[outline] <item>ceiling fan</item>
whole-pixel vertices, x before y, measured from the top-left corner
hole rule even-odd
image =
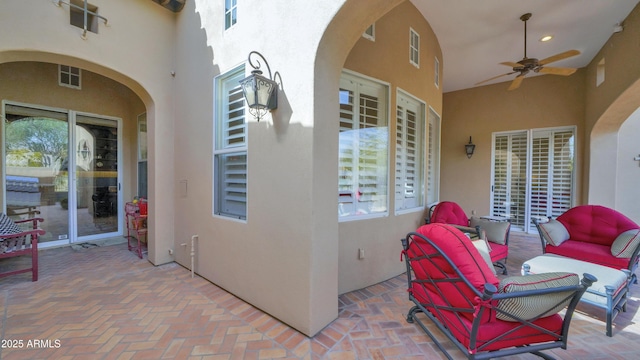
[[[512,67],[513,71],[493,77],[475,84],[479,85],[501,77],[517,73],[519,74],[513,80],[508,90],[513,90],[518,88],[526,75],[530,72],[567,76],[573,74],[577,69],[573,68],[555,67],[545,67],[548,64],[581,54],[578,50],[570,50],[539,60],[535,58],[527,58],[527,22],[531,17],[532,13],[525,13],[520,18],[524,23],[524,55],[523,59],[517,62],[501,62],[500,64]]]

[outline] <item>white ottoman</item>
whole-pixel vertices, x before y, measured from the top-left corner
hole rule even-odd
[[[552,254],[544,254],[524,262],[522,266],[522,273],[523,275],[562,271],[575,273],[581,276],[585,273],[589,273],[598,279],[582,296],[581,301],[588,303],[606,310],[606,335],[612,337],[612,321],[620,311],[626,311],[627,296],[629,291],[630,279],[630,272],[627,270],[618,270],[604,266],[574,259]]]

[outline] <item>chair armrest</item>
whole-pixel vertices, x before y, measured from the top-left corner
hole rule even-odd
[[[0,241],[6,240],[10,239],[23,237],[29,235],[43,235],[47,232],[41,229],[34,229],[32,230],[24,231],[19,233],[11,234],[0,234]]]
[[[472,238],[482,239],[481,233],[479,227],[475,227],[456,225],[450,225],[465,233],[469,233]]]
[[[37,214],[41,214],[41,211],[39,210],[34,209],[30,208],[31,209],[23,210],[14,210],[10,212],[10,215],[13,216],[18,216],[25,215],[32,216]]]
[[[34,230],[38,228],[37,224],[39,223],[37,222],[44,222],[44,219],[42,218],[31,218],[27,219],[16,220],[12,221],[16,224],[19,224],[31,222]]]
[[[538,232],[539,237],[541,242],[542,249],[542,253],[545,254],[546,252],[546,248],[547,242],[544,237],[541,229],[539,225],[541,224],[540,219],[533,217],[532,216],[532,221],[534,224]],[[551,217],[548,217],[548,220],[551,220]]]

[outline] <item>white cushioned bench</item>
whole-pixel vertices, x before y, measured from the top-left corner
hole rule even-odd
[[[629,270],[618,270],[605,266],[552,254],[544,254],[524,262],[522,268],[522,275],[537,274],[549,272],[566,271],[572,272],[580,275],[584,273],[588,273],[593,275],[598,279],[582,296],[581,301],[604,309],[606,310],[606,335],[612,337],[612,322],[620,311],[626,311],[626,306],[628,295],[631,276]]]

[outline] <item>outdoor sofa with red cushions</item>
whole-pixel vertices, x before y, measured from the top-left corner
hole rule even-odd
[[[637,267],[640,253],[640,226],[618,211],[600,205],[580,205],[570,209],[555,219],[551,219],[547,222],[534,221],[539,232],[544,253],[554,254],[617,269],[628,269],[631,273],[635,282],[635,271]]]
[[[416,322],[439,348],[450,358],[445,348],[423,322],[421,312],[470,359],[486,359],[524,353],[533,353],[540,356],[549,356],[539,351],[555,348],[566,349],[569,326],[574,309],[583,293],[596,279],[586,273],[581,282],[577,274],[561,272],[524,276],[512,276],[499,280],[468,237],[455,227],[445,224],[426,224],[402,239],[403,247],[402,252],[407,268],[409,298],[415,305],[408,311],[407,322]],[[563,316],[557,313],[566,308]]]

